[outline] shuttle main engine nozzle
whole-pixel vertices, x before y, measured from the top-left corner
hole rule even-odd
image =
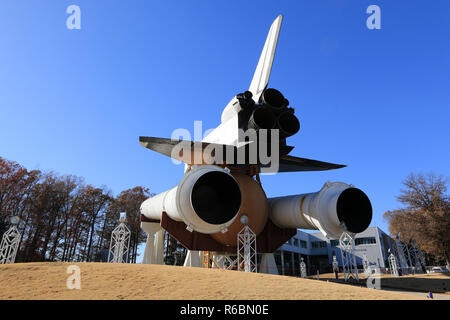
[[[248,128],[255,129],[255,130],[264,129],[271,129],[275,126],[276,120],[275,116],[269,108],[261,106],[253,110],[253,112],[248,122]]]
[[[289,102],[280,91],[272,88],[268,88],[261,94],[259,101],[259,108],[255,109],[249,122],[249,127],[253,127],[254,119],[262,119],[264,120],[269,118],[269,112],[261,111],[265,109],[271,112],[275,117],[275,123],[270,127],[263,127],[266,129],[273,129],[271,128],[279,129],[280,137],[282,139],[295,135],[300,129],[300,123],[298,119],[294,114],[294,108],[288,108]],[[261,120],[260,123],[269,123],[269,120],[263,121]],[[260,114],[256,114],[256,110],[261,110]]]
[[[267,88],[263,93],[260,98],[260,104],[267,106],[275,112],[278,112],[283,110],[289,103],[285,98],[281,92],[277,90],[272,88]]]
[[[319,230],[327,237],[338,239],[343,232],[359,233],[365,230],[370,224],[372,217],[372,207],[369,199],[366,194],[359,189],[345,183],[339,182],[325,184],[320,191],[313,193],[281,197],[268,199],[270,207],[270,211],[269,215],[272,222],[281,228],[295,228]]]
[[[216,233],[220,231],[224,232],[237,216],[241,205],[241,192],[238,184],[231,174],[226,170],[220,167],[212,165],[204,165],[200,166],[193,166],[191,170],[186,173],[178,186],[144,201],[141,206],[140,211],[146,217],[153,220],[160,220],[163,211],[172,219],[178,221],[182,221],[187,225],[187,229],[191,231],[196,231],[207,234]]]
[[[280,136],[281,138],[285,138],[294,135],[299,131],[300,127],[300,123],[298,119],[291,110],[293,109],[291,109],[285,112],[284,112],[278,117],[277,124],[280,131]]]

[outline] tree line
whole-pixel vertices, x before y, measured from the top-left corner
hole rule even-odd
[[[85,183],[83,178],[72,175],[60,175],[53,172],[42,172],[38,170],[28,170],[19,164],[0,157],[0,237],[9,227],[9,219],[13,216],[20,216],[18,228],[22,235],[15,262],[46,261],[94,261],[109,248],[111,233],[118,223],[120,212],[127,212],[127,225],[131,232],[129,262],[136,262],[138,245],[146,240],[146,235],[140,228],[140,204],[150,196],[149,189],[139,186],[125,190],[115,197],[106,186],[96,187]]]

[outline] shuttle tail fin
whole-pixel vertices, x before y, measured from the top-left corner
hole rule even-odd
[[[249,90],[253,94],[253,98],[257,103],[262,92],[266,89],[269,79],[270,75],[277,44],[281,26],[283,16],[279,15],[274,21],[271,26],[256,69],[252,80],[250,85]]]

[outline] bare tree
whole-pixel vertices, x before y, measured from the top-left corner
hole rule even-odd
[[[99,188],[95,188],[89,185],[83,189],[83,201],[85,208],[85,212],[87,219],[89,230],[89,240],[86,244],[87,249],[85,249],[86,253],[86,261],[91,261],[92,257],[92,247],[95,235],[95,229],[97,225],[99,215],[106,209],[108,204],[112,199],[109,191],[106,191],[106,187]]]
[[[446,193],[449,182],[449,179],[442,176],[436,176],[433,172],[426,175],[420,174],[410,174],[403,182],[404,187],[397,198],[405,207],[400,209],[386,212],[384,216],[388,221],[391,234],[397,234],[399,231],[402,241],[408,243],[412,238],[420,248],[432,255],[438,260],[445,260],[446,264],[450,264],[450,196]]]

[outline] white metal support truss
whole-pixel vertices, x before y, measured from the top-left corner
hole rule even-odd
[[[255,233],[246,225],[237,235],[238,245],[237,249],[238,257],[238,270],[248,272],[257,272],[257,264],[256,237]]]
[[[399,265],[402,271],[402,275],[406,275],[408,274],[409,266],[407,260],[405,256],[405,247],[407,247],[401,240],[397,239],[396,239],[397,253],[399,260]]]
[[[411,251],[408,245],[408,244],[405,243],[404,246],[404,253],[407,260],[408,266],[408,272],[414,274],[415,274],[415,264],[412,258]]]
[[[423,273],[423,271],[421,261],[421,250],[416,246],[415,241],[413,241],[411,242],[411,246],[412,246],[410,251],[411,251],[412,258],[416,269],[416,273]]]
[[[108,262],[115,263],[127,263],[128,261],[130,238],[131,232],[125,224],[125,219],[121,218],[120,223],[113,231],[111,237],[109,253],[108,258]]]
[[[399,276],[398,269],[397,259],[393,253],[391,253],[388,258],[389,263],[390,271],[393,276]]]
[[[227,254],[222,254],[214,253],[213,256],[212,260],[213,264],[213,268],[217,268],[227,270],[231,270],[236,267],[237,269],[237,266],[238,260],[236,256],[234,256]]]
[[[395,243],[392,247],[388,249],[388,252],[392,254],[393,258],[391,258],[392,262],[394,261],[393,259],[395,258],[395,262],[394,266],[396,266],[396,270],[394,270],[394,275],[398,276],[402,274],[400,273],[401,271],[403,275],[403,269],[406,269],[403,267],[402,269],[400,257],[403,257],[403,260],[406,261],[406,259],[404,259],[404,255],[400,252],[396,241]],[[390,256],[391,255],[389,255],[388,260]],[[392,270],[391,273],[393,272]]]
[[[4,233],[0,245],[0,264],[5,264],[14,263],[19,245],[21,237],[21,235],[18,230],[16,225],[12,225],[9,230]]]
[[[304,259],[302,256],[300,264],[300,274],[302,278],[306,278],[307,277],[306,262],[305,264]]]
[[[348,234],[347,232],[343,232],[339,240],[341,253],[343,263],[344,281],[348,281],[350,277],[358,281],[359,279],[357,267],[356,260],[354,253],[355,248],[354,241],[353,237]]]

